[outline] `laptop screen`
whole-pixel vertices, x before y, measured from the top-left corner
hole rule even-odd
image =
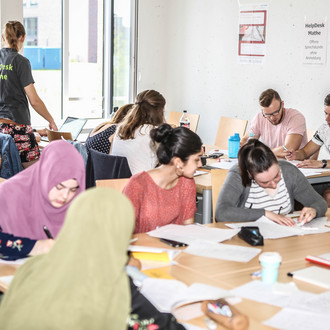
[[[59,131],[64,132],[71,132],[73,140],[76,140],[78,136],[82,130],[87,121],[87,119],[71,117],[67,117],[66,119],[60,128]]]

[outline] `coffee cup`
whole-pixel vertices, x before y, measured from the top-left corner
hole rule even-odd
[[[264,252],[259,256],[259,260],[261,264],[262,268],[261,274],[262,278],[262,281],[267,284],[272,284],[276,282],[277,282],[279,267],[282,259],[279,253],[275,252]]]

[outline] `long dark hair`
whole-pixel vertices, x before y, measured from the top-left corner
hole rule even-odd
[[[180,127],[172,128],[169,124],[165,123],[156,128],[151,130],[150,134],[152,141],[159,143],[157,150],[157,155],[158,159],[161,164],[169,164],[173,157],[179,157],[185,163],[191,155],[201,152],[202,142],[200,137],[189,129],[184,127]]]
[[[244,146],[240,148],[238,155],[238,163],[243,185],[245,187],[250,186],[255,174],[260,173],[266,171],[273,165],[278,163],[277,158],[268,146],[256,139],[250,139]]]

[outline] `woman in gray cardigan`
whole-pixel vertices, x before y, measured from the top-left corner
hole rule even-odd
[[[295,225],[294,220],[285,215],[294,210],[294,200],[298,201],[304,206],[298,221],[305,223],[310,221],[316,217],[323,216],[327,209],[327,205],[324,199],[314,190],[300,170],[290,163],[286,161],[278,161],[274,154],[268,147],[258,140],[252,139],[240,149],[238,157],[238,165],[233,166],[229,171],[223,186],[218,197],[215,215],[217,221],[235,221],[237,222],[258,220],[261,216],[265,216],[270,220],[283,225],[291,226]]]

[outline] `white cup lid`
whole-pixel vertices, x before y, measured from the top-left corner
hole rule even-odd
[[[260,254],[259,259],[260,262],[280,262],[283,260],[278,252],[262,252],[264,253]]]

